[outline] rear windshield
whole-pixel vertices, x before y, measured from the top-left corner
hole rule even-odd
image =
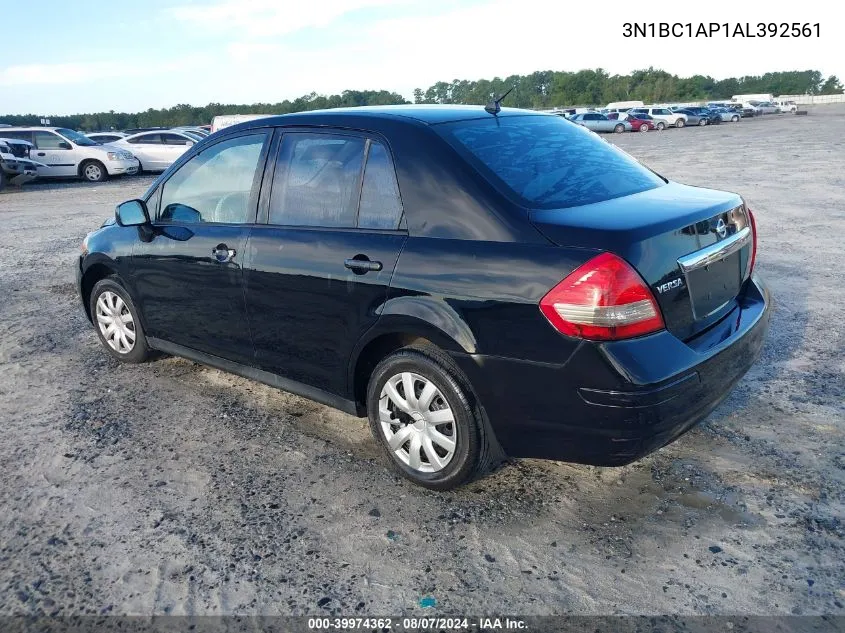
[[[433,126],[449,143],[502,191],[522,205],[537,208],[563,208],[589,204],[646,191],[665,184],[664,180],[640,164],[630,156],[583,127],[556,116],[507,116],[454,122]]]

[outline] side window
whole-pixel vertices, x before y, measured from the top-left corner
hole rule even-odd
[[[360,180],[365,142],[361,137],[334,134],[286,133],[283,137],[278,157],[271,195],[269,220],[271,224],[322,227],[355,227],[360,189]]]
[[[46,131],[34,131],[34,142],[37,149],[49,150],[60,149],[65,149],[60,147],[60,143],[64,142],[67,143],[66,141],[54,133]]]
[[[129,140],[128,142],[134,144],[161,144],[161,134],[144,134]]]
[[[237,137],[215,144],[195,156],[176,171],[162,186],[159,220],[165,222],[192,223],[246,223],[254,221],[254,204],[250,204],[262,149],[268,135],[262,133]]]
[[[32,132],[26,131],[6,131],[2,128],[0,138],[6,138],[11,139],[22,140],[32,142]]]
[[[161,136],[163,144],[170,145],[186,145],[189,143],[189,139],[186,138],[179,135],[173,134],[167,133],[169,134],[162,134]]]
[[[371,142],[366,163],[360,200],[358,223],[358,228],[389,229],[396,229],[399,225],[403,209],[394,167],[386,148],[380,142]]]

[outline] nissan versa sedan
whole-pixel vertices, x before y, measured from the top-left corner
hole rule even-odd
[[[754,270],[757,242],[754,216],[739,195],[670,182],[589,131],[558,116],[514,109],[447,106],[392,106],[309,112],[259,119],[226,128],[190,148],[138,199],[118,205],[114,218],[85,238],[76,271],[82,304],[106,352],[128,364],[147,360],[153,351],[176,355],[256,380],[368,419],[373,433],[394,467],[408,479],[432,489],[449,489],[485,472],[505,456],[544,458],[601,465],[625,465],[671,442],[709,415],[758,358],[768,326],[771,297]]]

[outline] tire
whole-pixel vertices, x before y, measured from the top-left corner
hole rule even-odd
[[[644,123],[640,125],[639,130],[641,133],[645,133],[649,131],[649,129],[648,124]]]
[[[731,122],[738,122],[740,117],[736,115],[735,115],[731,117]]]
[[[625,128],[623,124],[618,124],[614,126],[614,132],[618,134],[624,132]]]
[[[5,188],[7,184],[7,176],[5,172],[0,169],[0,192],[2,192]]]
[[[403,348],[384,358],[373,371],[367,388],[367,407],[371,430],[376,440],[384,449],[393,467],[400,475],[421,486],[435,490],[449,490],[466,483],[489,469],[491,457],[490,437],[481,409],[473,400],[465,379],[449,357],[435,347],[427,345]],[[405,398],[405,385],[413,385],[414,397],[410,401]],[[439,414],[440,423],[433,423],[431,414]],[[429,401],[421,404],[418,399],[424,396]]]
[[[666,126],[664,122],[660,121],[662,122],[658,122],[655,126],[658,131],[662,131],[664,130]]]
[[[102,345],[111,356],[124,363],[142,363],[150,357],[150,350],[135,307],[128,293],[115,275],[98,281],[92,290],[89,300],[89,308],[93,324]],[[119,323],[116,335],[107,339],[109,319],[114,323]],[[121,318],[115,320],[115,315]],[[134,342],[130,339],[134,335]]]
[[[680,118],[675,122],[675,127],[680,129],[681,128],[685,127],[686,123],[684,119]]]
[[[706,126],[707,124],[707,120],[703,118],[701,118],[698,123],[699,126]]]
[[[89,182],[101,182],[108,179],[108,173],[103,163],[95,160],[87,160],[89,161],[84,161],[80,167],[80,174],[83,179]]]
[[[143,166],[139,159],[138,164],[138,169],[136,173],[136,175],[141,175],[143,172]]]

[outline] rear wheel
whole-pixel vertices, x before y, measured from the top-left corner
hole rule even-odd
[[[617,124],[614,128],[614,132],[617,133],[622,133],[626,130],[625,129],[624,125],[620,123],[621,124]]]
[[[1,191],[6,187],[7,181],[7,177],[5,173],[1,168],[0,170],[0,191]]]
[[[490,449],[485,424],[479,407],[473,403],[471,393],[461,374],[448,357],[437,349],[426,346],[404,348],[388,356],[377,365],[369,381],[367,395],[368,415],[372,433],[388,455],[392,465],[401,475],[419,485],[435,490],[448,490],[467,482],[489,467]]]
[[[683,128],[685,125],[685,120],[681,118],[679,118],[676,122],[676,124],[675,124],[677,128]]]
[[[91,160],[83,163],[80,169],[80,173],[84,179],[90,182],[100,182],[106,180],[108,177],[108,173],[105,167],[101,162],[95,160]]]
[[[648,124],[647,124],[644,123],[639,126],[639,131],[642,133],[648,132],[649,130]]]
[[[739,120],[739,116],[735,115],[731,117],[731,121],[734,122],[740,121]]]

